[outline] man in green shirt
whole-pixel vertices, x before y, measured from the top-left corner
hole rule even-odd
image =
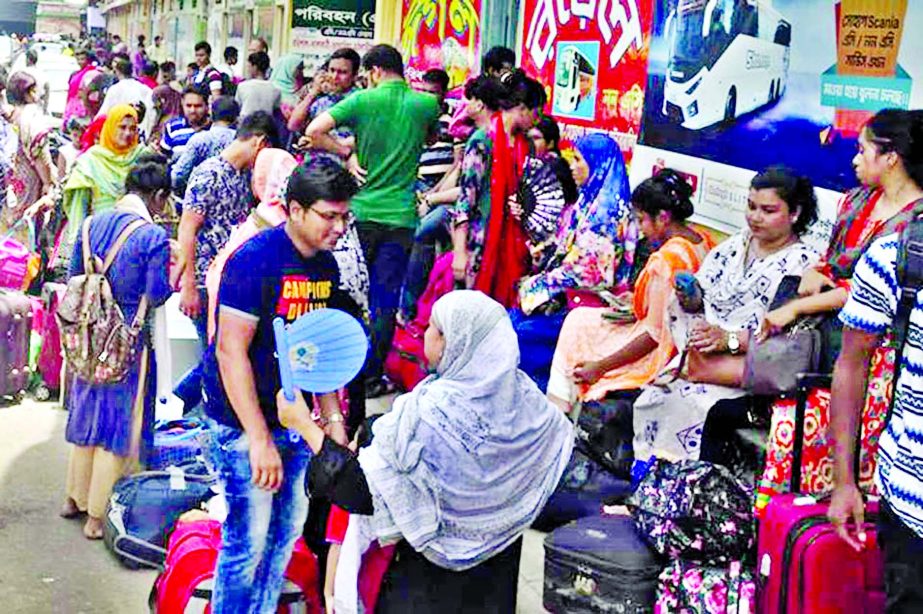
[[[348,97],[312,121],[305,132],[312,145],[333,152],[346,160],[347,167],[363,187],[351,202],[370,275],[370,307],[372,314],[373,353],[367,371],[369,396],[377,396],[387,391],[382,383],[383,362],[391,343],[400,294],[417,219],[414,185],[418,174],[420,155],[429,137],[436,134],[440,112],[439,103],[435,96],[413,91],[404,79],[403,59],[397,49],[388,45],[376,45],[365,54],[361,63],[368,77],[370,88]],[[336,140],[329,133],[337,127],[349,127],[355,136],[355,144]]]

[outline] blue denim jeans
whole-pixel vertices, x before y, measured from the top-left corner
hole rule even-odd
[[[450,215],[450,205],[443,205],[435,207],[421,219],[418,227],[414,235],[414,241],[408,264],[401,298],[400,311],[405,321],[412,321],[416,316],[416,306],[417,302],[426,289],[430,273],[433,267],[437,249],[437,244],[441,242],[447,243],[452,239],[449,233]]]
[[[364,372],[366,379],[376,379],[382,377],[384,360],[390,348],[394,331],[395,319],[399,306],[401,290],[406,274],[408,259],[413,241],[413,229],[392,227],[372,222],[358,222],[357,228],[370,276],[370,298],[372,348]]]
[[[274,493],[260,489],[252,483],[248,438],[244,431],[209,421],[210,437],[206,451],[209,463],[219,476],[227,503],[228,515],[222,527],[222,548],[219,554],[215,575],[215,584],[211,606],[213,614],[270,614],[276,611],[286,569],[296,540],[302,533],[308,510],[308,498],[305,493],[304,479],[311,455],[309,447],[298,437],[290,437],[289,430],[273,429],[272,436],[283,463],[283,480],[281,488]]]

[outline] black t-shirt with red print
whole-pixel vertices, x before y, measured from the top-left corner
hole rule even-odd
[[[270,429],[279,427],[275,395],[281,386],[272,320],[279,316],[288,324],[312,310],[335,306],[338,298],[339,273],[336,261],[330,252],[320,252],[310,258],[304,258],[286,233],[284,225],[263,232],[244,243],[228,260],[223,272],[218,299],[218,312],[237,316],[254,322],[257,328],[249,350],[249,354],[261,408]],[[226,397],[213,348],[209,348],[205,358],[206,413],[219,423],[238,428],[240,424]],[[220,332],[220,319],[216,339]]]

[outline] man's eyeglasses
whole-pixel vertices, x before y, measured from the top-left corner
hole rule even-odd
[[[353,222],[354,218],[352,212],[348,211],[344,213],[340,213],[332,211],[321,211],[309,206],[308,211],[313,212],[329,224],[335,224],[338,220],[348,227]]]

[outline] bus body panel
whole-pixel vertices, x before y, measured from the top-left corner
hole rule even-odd
[[[764,0],[737,0],[736,11],[742,5],[747,12],[741,20],[736,12],[726,15],[718,11],[728,1],[712,0],[708,3],[700,2],[685,14],[672,13],[668,19],[671,53],[664,85],[663,113],[686,128],[696,130],[705,128],[725,120],[731,120],[759,108],[780,98],[786,87],[790,57],[791,25]],[[684,32],[678,33],[684,19],[689,21]],[[728,33],[727,23],[733,19],[732,31]],[[695,74],[689,75],[690,67],[695,67]]]

